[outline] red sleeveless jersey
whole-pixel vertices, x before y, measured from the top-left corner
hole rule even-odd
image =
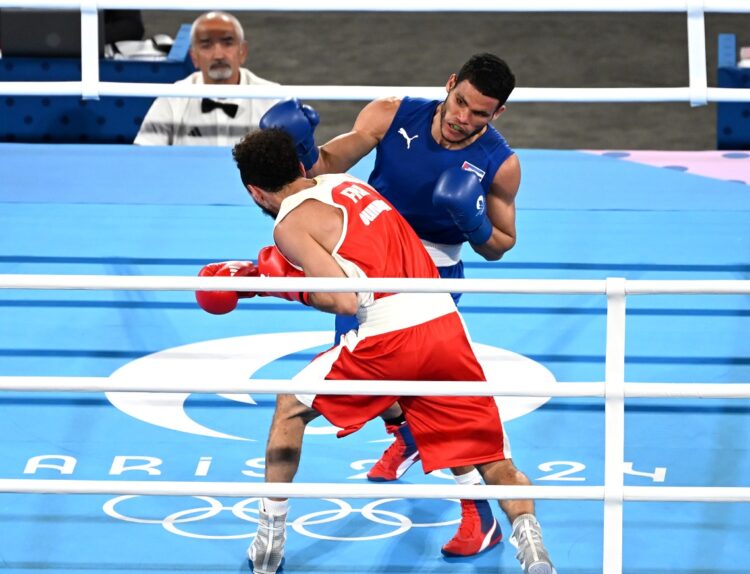
[[[414,231],[406,221],[388,201],[368,184],[347,174],[334,174],[315,177],[317,185],[286,198],[276,219],[277,224],[293,209],[307,199],[314,199],[335,207],[343,211],[344,221],[342,236],[332,254],[347,275],[351,277],[388,278],[438,278],[439,274],[432,260]],[[375,294],[376,299],[389,294]]]

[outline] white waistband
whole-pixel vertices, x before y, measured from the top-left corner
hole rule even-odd
[[[434,243],[421,238],[421,241],[437,267],[444,267],[454,265],[458,263],[461,259],[461,249],[463,244],[446,244]]]
[[[456,311],[456,305],[449,293],[399,293],[376,300],[373,304],[359,310],[357,316],[359,323],[358,338],[362,338],[399,330],[421,324]]]

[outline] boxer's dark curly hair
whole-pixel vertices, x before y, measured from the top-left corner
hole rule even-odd
[[[292,138],[283,129],[271,128],[248,133],[233,149],[233,157],[238,167],[243,184],[256,186],[268,192],[277,192],[284,186],[292,182],[301,176],[300,164]]]

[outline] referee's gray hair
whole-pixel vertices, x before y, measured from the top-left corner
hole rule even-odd
[[[211,11],[200,15],[193,23],[191,27],[190,42],[192,47],[195,41],[195,36],[197,25],[204,20],[211,18],[216,18],[216,17],[228,20],[233,24],[240,42],[244,42],[245,39],[244,34],[244,30],[240,22],[235,16],[227,12],[221,11]]]

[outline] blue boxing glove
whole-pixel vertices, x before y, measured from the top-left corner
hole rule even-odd
[[[441,174],[434,189],[433,198],[433,204],[448,211],[458,228],[472,244],[481,245],[487,242],[492,235],[493,227],[486,213],[486,200],[484,191],[477,177],[474,173],[458,167],[454,167],[446,170]]]
[[[290,134],[295,144],[298,157],[307,171],[315,164],[320,154],[314,140],[314,131],[319,122],[319,117],[316,111],[309,105],[304,105],[296,98],[291,98],[280,102],[271,107],[262,117],[259,124],[261,129],[280,128]]]

